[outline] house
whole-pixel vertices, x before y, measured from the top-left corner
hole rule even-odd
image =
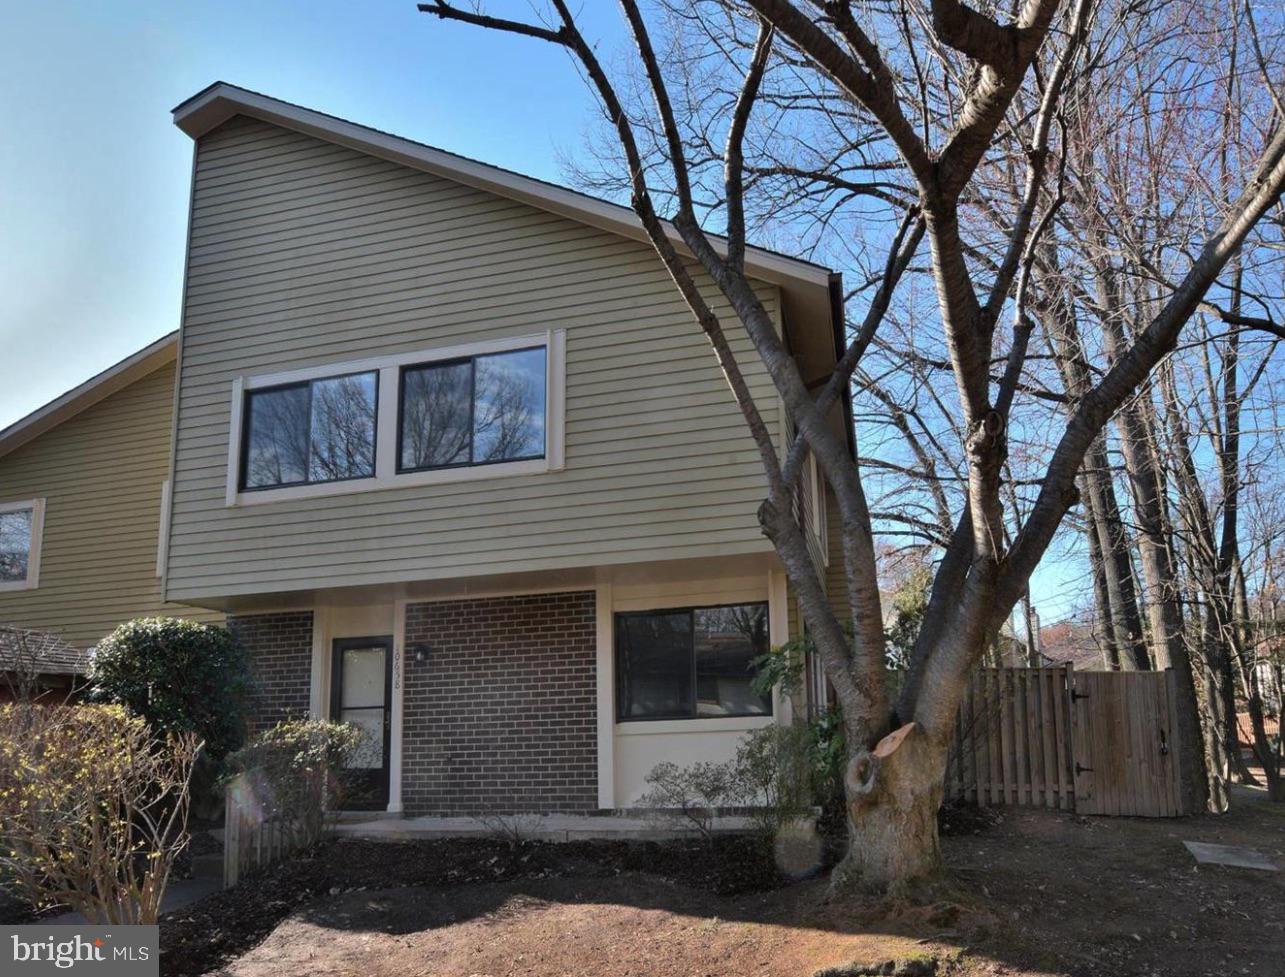
[[[170,461],[177,333],[165,336],[0,432],[0,627],[42,633],[50,643],[83,652],[128,618],[150,615],[190,616],[207,622],[222,619],[218,611],[167,604],[161,596],[160,524]],[[76,656],[54,655],[61,667]]]
[[[160,600],[225,617],[250,655],[255,727],[305,713],[355,722],[371,734],[354,764],[373,808],[406,815],[604,811],[636,804],[657,762],[729,759],[747,731],[791,720],[807,702],[754,693],[750,660],[797,631],[799,618],[778,558],[756,522],[766,485],[757,452],[709,346],[627,208],[219,82],[176,107],[173,120],[194,142],[190,215],[173,410],[152,408],[174,430],[172,450],[147,498],[160,499]],[[841,282],[825,267],[752,248],[746,266],[806,379],[827,377],[842,346]],[[832,502],[808,465],[798,499],[816,564],[841,596]],[[786,445],[792,433],[771,382],[732,312],[707,282],[764,420]],[[852,437],[845,410],[835,408],[832,423]]]

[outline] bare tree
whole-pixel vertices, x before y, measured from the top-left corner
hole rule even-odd
[[[549,23],[511,20],[437,1],[419,7],[439,17],[549,42],[569,51],[597,94],[622,149],[633,206],[658,256],[711,344],[763,462],[769,490],[758,519],[782,560],[843,713],[851,755],[846,782],[853,843],[837,877],[885,887],[930,872],[939,862],[936,822],[951,730],[967,676],[1027,588],[1031,575],[1078,498],[1077,482],[1090,448],[1166,356],[1218,276],[1285,187],[1285,130],[1276,119],[1231,205],[1208,221],[1201,244],[1161,290],[1134,335],[1121,335],[1106,365],[1052,433],[1052,448],[1015,532],[1006,524],[1004,482],[1014,407],[1031,351],[1034,250],[1052,220],[1057,163],[1052,140],[1067,93],[1084,87],[1091,0],[1024,0],[1010,19],[952,0],[909,6],[876,3],[859,10],[846,1],[803,6],[783,0],[756,0],[723,6],[721,16],[747,17],[757,30],[754,45],[739,63],[742,77],[718,160],[691,159],[667,75],[646,18],[634,0],[621,3],[652,104],[648,117],[631,114],[565,1],[553,0]],[[897,179],[910,189],[911,211],[887,252],[886,270],[849,345],[826,383],[811,389],[784,346],[746,271],[746,132],[769,67],[812,73],[846,100],[865,131],[873,128],[897,151]],[[844,438],[826,420],[884,319],[879,299],[893,291],[913,254],[919,220],[929,245],[937,328],[944,340],[964,443],[963,504],[953,523],[902,691],[894,704],[888,690],[875,538],[865,487]],[[793,490],[810,451],[838,504],[851,635],[831,608],[792,505]],[[963,218],[993,145],[1021,145],[1023,193],[1005,221],[1006,233],[982,253],[966,240]],[[699,286],[708,279],[717,287],[751,340],[798,434],[782,457],[727,342],[726,325],[712,310]],[[721,173],[720,213],[726,233],[720,240],[703,229],[693,173],[715,164]],[[670,220],[662,220],[657,200],[667,202]]]

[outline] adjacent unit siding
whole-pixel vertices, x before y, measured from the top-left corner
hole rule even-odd
[[[168,470],[175,369],[171,362],[93,405],[0,459],[0,501],[45,498],[46,506],[39,578],[36,589],[0,592],[0,623],[53,632],[77,647],[90,647],[122,622],[141,615],[187,616],[206,621],[220,620],[221,614],[164,603],[156,571],[162,488]]]
[[[708,345],[649,247],[547,212],[265,123],[237,117],[199,140],[197,148],[182,359],[168,594],[175,600],[768,550],[754,514],[765,488],[760,460]],[[501,337],[526,335],[552,328],[567,329],[566,468],[561,472],[231,507],[225,504],[231,390],[234,378]],[[720,302],[735,347],[770,427],[779,423],[775,394],[743,331]],[[775,314],[776,288],[764,286],[763,297]]]
[[[414,604],[406,608],[405,646],[426,648],[426,660],[418,663],[409,652],[404,667],[404,741],[403,804],[409,815],[591,811],[597,807],[596,670],[595,594],[591,591]]]

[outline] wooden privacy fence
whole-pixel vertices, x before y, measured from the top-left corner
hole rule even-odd
[[[1175,732],[1173,677],[1169,672],[1077,672],[1069,665],[1053,668],[985,668],[972,674],[957,719],[946,778],[947,797],[983,805],[1026,805],[1105,815],[1174,816],[1183,813],[1178,760],[1180,751]]]
[[[309,794],[315,790],[315,801],[297,806],[302,809],[289,810],[278,804],[269,785],[252,773],[240,775],[228,784],[225,794],[224,849],[224,888],[230,888],[248,873],[267,866],[318,841],[322,834],[324,801],[324,777],[314,776],[304,788]]]

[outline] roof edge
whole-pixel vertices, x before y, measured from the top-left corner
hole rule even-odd
[[[463,183],[638,240],[646,240],[645,230],[633,209],[535,178],[223,82],[219,80],[180,103],[172,110],[174,124],[195,140],[237,115],[246,115]],[[746,247],[746,271],[753,276],[776,284],[809,286],[827,290],[831,268],[755,246]],[[667,233],[686,252],[676,229],[665,221]],[[721,251],[725,245],[722,236],[709,235]]]
[[[123,359],[39,408],[0,431],[0,458],[75,416],[114,393],[147,375],[176,358],[178,332],[173,331]]]

